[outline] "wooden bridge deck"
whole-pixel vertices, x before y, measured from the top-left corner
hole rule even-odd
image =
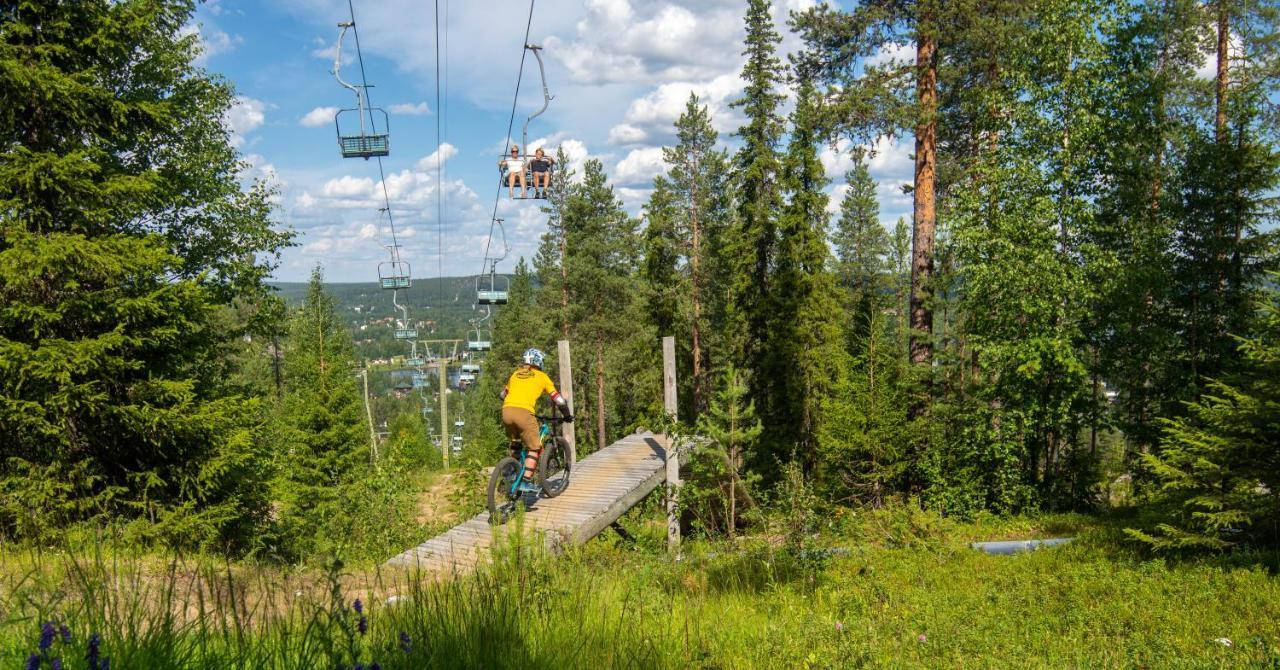
[[[665,440],[662,436],[647,432],[630,435],[574,464],[568,489],[556,498],[539,497],[529,508],[524,517],[525,531],[542,532],[551,548],[568,543],[583,543],[597,535],[664,481]],[[500,540],[515,525],[512,521],[495,530],[489,525],[489,515],[486,511],[436,537],[389,560],[386,565],[421,569],[425,572],[469,571],[479,563],[487,562],[495,539]]]

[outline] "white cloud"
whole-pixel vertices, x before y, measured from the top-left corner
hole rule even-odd
[[[232,52],[243,43],[243,38],[237,35],[233,36],[215,26],[189,23],[180,30],[180,36],[194,35],[197,39],[197,46],[199,53],[195,59],[195,63],[202,66],[206,64],[211,57]]]
[[[1216,79],[1218,63],[1216,41],[1216,26],[1214,30],[1215,40],[1209,48],[1202,52],[1200,65],[1194,70],[1194,74],[1198,79],[1210,81]],[[1228,37],[1228,62],[1229,66],[1244,56],[1243,43],[1240,37],[1232,31]]]
[[[429,106],[424,102],[416,103],[399,103],[388,106],[389,113],[404,115],[425,115],[430,114]]]
[[[345,175],[339,178],[330,180],[324,184],[322,194],[329,198],[345,198],[372,197],[373,179],[362,177],[353,177],[349,175]]]
[[[300,125],[307,127],[318,127],[330,125],[334,122],[335,115],[339,111],[337,107],[324,106],[314,108],[305,115],[299,121]]]
[[[608,140],[609,144],[622,145],[626,145],[639,143],[644,141],[648,137],[648,133],[644,130],[636,126],[627,123],[623,123],[613,126],[610,130]]]
[[[666,166],[663,160],[662,149],[658,147],[634,149],[617,164],[613,175],[616,182],[622,184],[648,184],[657,176],[665,172]]]
[[[244,96],[238,96],[226,115],[224,122],[231,134],[232,145],[238,148],[244,146],[246,140],[245,136],[265,124],[265,112],[267,105],[262,101]]]
[[[447,142],[441,144],[440,147],[429,155],[419,160],[417,164],[417,169],[421,171],[426,171],[435,170],[439,161],[442,165],[458,154],[458,149],[453,145]]]

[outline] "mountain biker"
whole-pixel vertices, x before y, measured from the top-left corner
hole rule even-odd
[[[551,380],[541,369],[545,356],[539,349],[531,348],[524,352],[521,365],[512,373],[500,396],[503,402],[501,419],[507,435],[513,447],[522,441],[527,451],[524,472],[524,484],[530,484],[533,480],[533,473],[536,469],[542,445],[539,438],[539,425],[534,413],[537,402],[545,392],[559,409],[565,422],[573,422],[567,401],[559,394]]]

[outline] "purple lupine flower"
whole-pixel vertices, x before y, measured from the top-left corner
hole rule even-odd
[[[367,634],[368,625],[368,621],[366,616],[362,615],[359,619],[358,624],[358,630],[361,635]]]
[[[70,644],[72,641],[72,634],[68,626],[62,623],[59,627],[59,634],[65,644]]]
[[[60,658],[55,658],[50,661],[50,666],[52,670],[63,670],[63,666]]]
[[[365,666],[361,663],[358,663],[354,666],[354,670],[365,670]]]
[[[92,633],[88,641],[86,659],[88,663],[89,670],[100,670],[99,660],[101,639],[97,633]]]
[[[352,606],[353,610],[358,614],[363,614],[363,605],[361,599],[356,599]]]
[[[110,658],[103,658],[100,666],[100,670],[110,670]]]
[[[56,627],[54,622],[47,622],[42,625],[41,633],[38,645],[40,651],[45,652],[51,647],[55,639],[56,633]]]
[[[32,653],[27,659],[25,667],[25,670],[38,670],[41,662],[41,658],[38,654]]]
[[[374,662],[369,665],[369,670],[381,670],[381,667],[379,663],[375,662]]]
[[[412,641],[408,633],[403,631],[399,633],[399,641],[401,650],[408,655],[412,650]]]

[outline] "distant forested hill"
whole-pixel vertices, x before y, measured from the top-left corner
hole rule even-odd
[[[476,288],[474,277],[447,277],[442,279],[415,279],[412,288],[400,291],[400,298],[408,303],[410,319],[419,330],[420,339],[454,338],[465,339],[471,329],[470,320],[483,316],[483,308],[473,309]],[[392,305],[392,292],[380,289],[376,282],[326,283],[327,290],[337,299],[339,311],[347,321],[361,355],[366,358],[383,358],[407,353],[407,344],[394,339],[391,324],[382,321],[399,314]],[[277,282],[272,285],[291,308],[300,305],[308,284],[301,282]],[[495,315],[502,307],[493,307]]]

